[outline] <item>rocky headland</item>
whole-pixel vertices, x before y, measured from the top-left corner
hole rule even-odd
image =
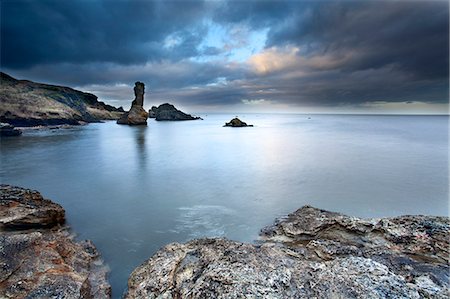
[[[149,111],[149,116],[150,118],[154,118],[158,121],[176,121],[195,120],[202,119],[199,117],[193,116],[189,114],[187,114],[179,110],[173,105],[168,103],[164,103],[157,107],[156,106],[152,106],[152,107]]]
[[[69,229],[64,225],[65,219],[65,211],[61,206],[49,200],[43,198],[39,192],[7,185],[0,185],[0,298],[109,298],[111,294],[111,289],[107,279],[107,272],[94,245],[89,241],[75,241]]]
[[[144,83],[140,82],[136,82],[134,89],[135,98],[132,102],[132,105],[129,111],[123,114],[117,122],[117,124],[138,125],[147,125],[148,113],[144,110],[143,106],[144,100],[145,87]]]
[[[0,121],[18,127],[57,125],[69,124],[70,125],[78,125],[82,123],[97,122],[108,119],[118,119],[123,112],[123,109],[114,107],[97,100],[96,96],[92,94],[83,92],[67,87],[37,83],[25,80],[18,80],[2,72],[0,74]]]
[[[450,222],[448,217],[416,216],[406,216],[377,219],[361,219],[305,206],[261,231],[259,244],[248,244],[222,239],[197,239],[184,244],[175,243],[167,245],[139,267],[130,276],[126,298],[351,298],[449,298],[449,242]]]
[[[226,123],[225,123],[224,127],[253,127],[253,125],[249,125],[246,123],[240,120],[239,118],[235,117],[230,122]]]

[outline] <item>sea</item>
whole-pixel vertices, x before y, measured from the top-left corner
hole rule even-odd
[[[66,211],[67,221],[79,239],[91,239],[97,247],[110,270],[109,279],[113,289],[113,298],[120,298],[125,290],[130,273],[159,249],[170,242],[185,242],[193,238],[222,237],[244,242],[256,242],[261,228],[305,205],[309,205],[358,217],[388,217],[406,214],[449,215],[449,116],[275,114],[239,114],[239,118],[255,127],[237,128],[223,127],[235,114],[199,114],[204,120],[172,122],[160,122],[150,119],[147,127],[118,125],[113,121],[59,129],[25,130],[22,136],[2,138],[0,146],[1,159],[0,182],[39,190],[44,196],[62,205]]]

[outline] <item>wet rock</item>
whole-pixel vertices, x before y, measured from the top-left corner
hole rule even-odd
[[[0,123],[0,136],[5,137],[14,136],[18,136],[22,134],[22,131],[7,123]]]
[[[225,123],[224,127],[253,127],[253,125],[249,125],[246,123],[242,121],[239,118],[235,117],[237,118],[233,118],[230,122],[226,123]]]
[[[151,107],[150,114],[158,121],[174,121],[197,120],[202,118],[194,116],[187,114],[181,111],[176,108],[172,104],[166,103],[165,103],[156,108],[155,106]]]
[[[117,124],[140,125],[147,125],[148,114],[143,108],[145,88],[144,83],[140,82],[136,82],[134,87],[135,99],[132,101],[132,105],[129,111],[124,113],[117,122]]]
[[[18,229],[29,228],[52,227],[59,224],[63,224],[65,219],[65,211],[61,206],[48,200],[43,198],[39,192],[27,189],[6,185],[0,185],[0,229]]]
[[[106,279],[107,272],[94,245],[89,241],[76,242],[68,229],[64,224],[64,210],[58,205],[42,197],[39,192],[6,185],[0,185],[0,259],[0,298],[110,298],[111,289]]]
[[[135,270],[129,278],[127,298],[337,298],[448,298],[449,278],[449,263],[448,259],[450,220],[444,217],[411,216],[377,219],[361,219],[305,206],[261,231],[261,241],[257,244],[248,244],[221,239],[197,239],[184,244],[173,243],[166,246]]]

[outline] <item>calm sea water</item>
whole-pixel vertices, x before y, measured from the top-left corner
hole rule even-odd
[[[289,213],[306,204],[361,217],[394,216],[404,214],[448,215],[449,118],[445,116],[269,115],[265,114],[240,115],[244,121],[254,124],[253,128],[223,128],[223,124],[235,115],[203,115],[204,121],[172,122],[158,122],[150,120],[148,127],[119,126],[112,122],[58,130],[26,131],[22,137],[1,139],[1,182],[39,190],[44,196],[61,204],[66,209],[68,221],[80,238],[93,240],[111,269],[110,279],[116,299],[122,295],[131,271],[168,242],[182,242],[196,237],[222,236],[241,241],[256,240],[259,229],[273,222],[275,218]]]

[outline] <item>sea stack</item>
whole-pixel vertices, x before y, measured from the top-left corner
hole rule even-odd
[[[235,117],[235,118],[230,121],[231,122],[225,123],[224,127],[253,127],[253,125],[249,125],[246,123],[240,120],[239,118]]]
[[[145,87],[144,83],[140,82],[136,82],[134,87],[135,99],[132,101],[132,105],[129,111],[123,114],[121,118],[117,122],[117,124],[140,125],[147,125],[148,113],[144,110],[143,105],[144,99]]]

